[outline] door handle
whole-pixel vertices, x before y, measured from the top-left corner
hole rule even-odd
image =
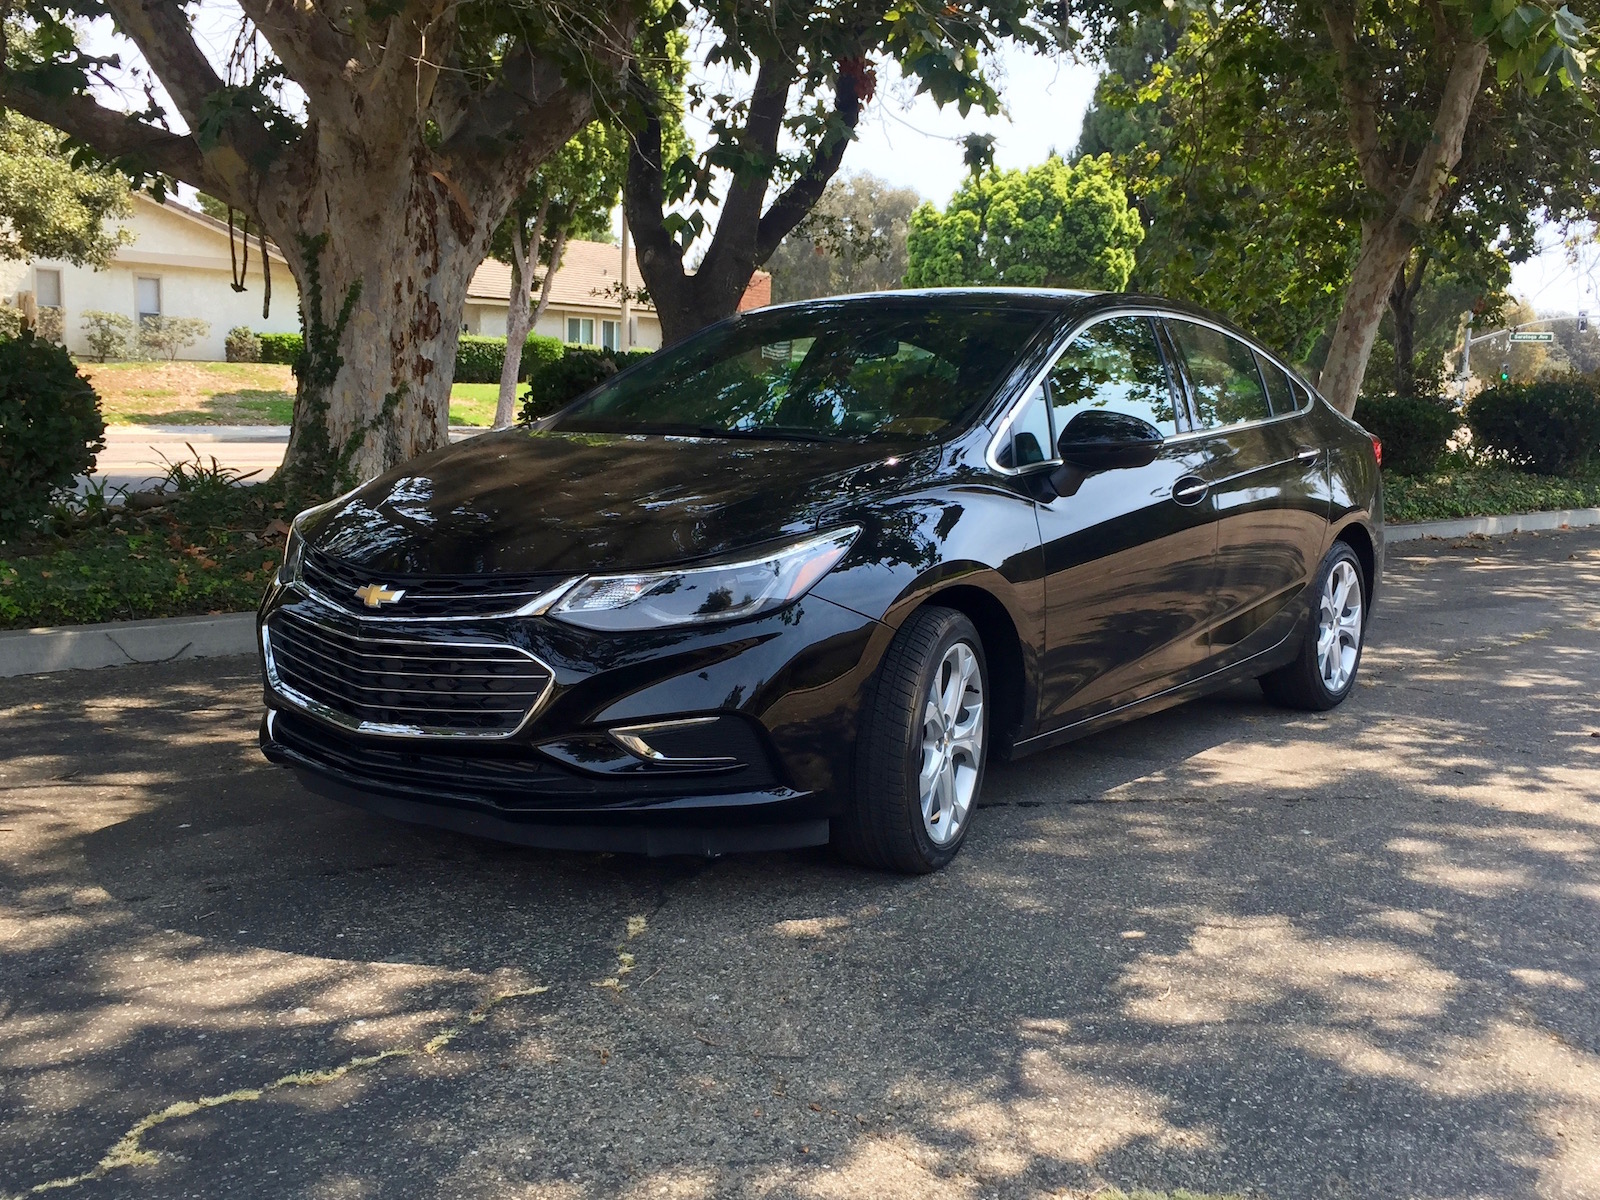
[[[1321,454],[1320,448],[1307,448],[1298,452],[1295,457],[1297,462],[1308,463],[1315,461]]]
[[[1201,502],[1206,496],[1209,490],[1209,484],[1198,476],[1187,475],[1180,478],[1173,486],[1172,497],[1175,503],[1185,506],[1192,506]]]

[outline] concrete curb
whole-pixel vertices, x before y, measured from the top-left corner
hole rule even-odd
[[[1389,544],[1431,538],[1456,538],[1477,535],[1497,535],[1524,532],[1556,530],[1600,525],[1600,508],[1582,509],[1476,517],[1392,525],[1385,527],[1385,542]]]
[[[255,613],[247,612],[213,616],[122,622],[76,627],[46,628],[0,633],[0,678],[191,658],[255,654]]]
[[[256,653],[255,614],[250,612],[201,617],[188,617],[59,628],[47,628],[0,633],[0,678],[191,658],[252,655]],[[1600,507],[1391,525],[1386,528],[1386,542],[1392,544],[1428,538],[1455,538],[1476,535],[1495,535],[1600,525]]]

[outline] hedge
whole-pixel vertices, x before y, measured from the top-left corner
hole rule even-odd
[[[1354,411],[1354,419],[1381,440],[1384,467],[1405,475],[1426,475],[1437,467],[1447,447],[1448,440],[1462,422],[1450,403],[1442,398],[1395,395],[1361,396]]]
[[[1475,443],[1503,462],[1545,475],[1574,475],[1600,463],[1600,393],[1591,379],[1563,380],[1555,379],[1526,384],[1507,384],[1485,390],[1470,401],[1465,412]]]
[[[463,334],[459,339],[453,380],[462,383],[498,383],[503,369],[506,338]],[[525,343],[519,373],[519,380],[527,381],[535,370],[560,359],[565,349],[560,339],[530,333]],[[301,334],[260,334],[261,361],[293,365],[302,350]]]
[[[258,335],[260,346],[260,361],[264,363],[274,363],[292,365],[299,359],[303,346],[302,335],[297,333],[262,333]]]
[[[91,471],[104,442],[104,426],[97,394],[63,347],[44,341],[25,328],[18,337],[0,339],[0,541],[19,537],[47,512],[58,494],[70,489],[76,478]]]

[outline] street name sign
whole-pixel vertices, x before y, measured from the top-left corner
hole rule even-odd
[[[1530,331],[1528,332],[1512,332],[1509,340],[1514,343],[1551,343],[1556,339],[1553,331]]]

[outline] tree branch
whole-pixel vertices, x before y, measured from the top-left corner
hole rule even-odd
[[[765,263],[780,243],[816,205],[827,185],[837,173],[851,136],[841,133],[822,142],[804,172],[789,185],[760,219],[756,242],[755,265]],[[844,127],[853,132],[858,124],[862,106],[855,77],[841,75],[836,88],[835,115]]]
[[[738,150],[748,160],[734,165],[732,177],[718,217],[716,229],[699,269],[709,276],[717,275],[725,260],[753,262],[762,209],[774,169],[789,95],[794,79],[794,67],[787,56],[775,56],[761,61],[743,129],[738,140]]]
[[[1338,84],[1347,114],[1350,140],[1364,183],[1376,195],[1392,200],[1399,185],[1397,174],[1385,158],[1377,120],[1378,100],[1371,94],[1368,77],[1362,72],[1360,49],[1356,34],[1354,12],[1343,7],[1339,0],[1323,0],[1323,13],[1338,59]]]
[[[224,83],[193,38],[188,17],[180,5],[159,0],[104,0],[118,29],[135,43],[146,62],[160,80],[192,133],[205,119],[206,100],[224,87]]]
[[[104,107],[86,95],[48,96],[12,76],[4,79],[1,92],[7,105],[30,118],[51,125],[108,157],[126,161],[127,165],[171,176],[243,208],[243,197],[232,195],[230,186],[211,171],[193,139],[149,124],[127,114]]]
[[[664,191],[663,135],[661,115],[647,85],[636,75],[630,80],[630,89],[644,113],[643,125],[629,140],[623,200],[641,269],[653,290],[658,279],[681,285],[684,275],[684,252],[665,228]],[[658,295],[658,305],[667,301]]]
[[[239,6],[266,40],[290,77],[307,93],[315,105],[338,103],[348,98],[349,86],[342,73],[343,68],[359,52],[358,42],[337,27],[321,5],[298,4],[291,0],[238,0]]]
[[[1428,140],[1396,205],[1396,216],[1400,221],[1419,226],[1431,221],[1438,204],[1448,187],[1450,174],[1460,160],[1465,132],[1480,88],[1483,71],[1488,61],[1488,46],[1484,39],[1460,45],[1452,61]]]

